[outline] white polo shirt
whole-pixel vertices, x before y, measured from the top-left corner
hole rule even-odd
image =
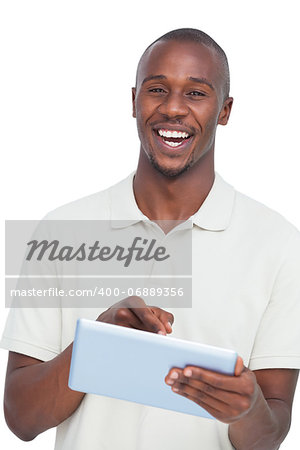
[[[169,309],[175,316],[172,336],[236,350],[251,370],[267,368],[300,368],[300,234],[295,228],[276,212],[236,191],[217,174],[212,188],[198,212],[191,218],[193,222],[192,239],[193,277],[192,308]],[[86,395],[75,413],[57,428],[56,450],[181,450],[185,448],[192,450],[203,449],[207,450],[232,449],[228,436],[228,426],[216,420],[206,419],[94,395]],[[95,320],[102,311],[94,309],[32,309],[11,309],[0,345],[5,349],[24,354],[46,361],[55,357],[73,341],[76,322],[79,316]],[[146,218],[137,207],[132,188],[134,172],[128,177],[109,189],[61,207],[48,215],[47,219],[97,219],[130,220],[133,224]]]

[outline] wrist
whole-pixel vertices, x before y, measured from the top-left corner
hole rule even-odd
[[[257,385],[258,391],[252,406],[247,413],[235,422],[229,425],[229,429],[228,431],[230,440],[235,448],[238,450],[264,450],[277,448],[278,445],[274,446],[278,432],[278,423],[276,415],[275,415],[264,397],[259,385]]]

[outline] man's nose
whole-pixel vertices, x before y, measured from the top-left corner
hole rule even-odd
[[[158,109],[158,110],[161,114],[171,118],[186,116],[188,114],[189,110],[185,102],[185,100],[182,94],[178,93],[169,93],[164,99],[162,103],[160,105]]]

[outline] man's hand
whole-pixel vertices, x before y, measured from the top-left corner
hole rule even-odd
[[[172,314],[157,307],[147,306],[141,298],[137,296],[131,296],[117,303],[112,306],[98,317],[97,321],[118,325],[165,335],[172,332],[172,325],[174,321],[174,317]]]
[[[221,374],[198,367],[188,366],[183,369],[176,368],[172,368],[165,379],[166,383],[172,386],[172,390],[178,394],[190,399],[208,411],[212,416],[225,423],[230,424],[238,421],[250,412],[255,406],[260,396],[264,396],[256,380],[255,374],[244,366],[242,358],[238,357],[235,369],[235,376],[230,376]]]
[[[252,371],[244,366],[242,358],[238,356],[234,376],[228,376],[198,367],[188,366],[183,369],[172,367],[165,379],[166,383],[170,385],[174,392],[195,402],[220,421],[229,424],[229,439],[236,450],[274,450],[279,448],[289,430],[293,398],[299,371],[290,369],[269,369]]]

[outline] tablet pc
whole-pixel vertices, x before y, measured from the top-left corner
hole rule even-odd
[[[69,376],[69,387],[73,390],[93,394],[97,394],[189,414],[210,418],[214,418],[197,404],[186,398],[174,393],[164,380],[169,370],[173,367],[183,368],[188,365],[199,366],[233,376],[237,357],[237,353],[233,351],[143,331],[80,318],[77,323]]]

